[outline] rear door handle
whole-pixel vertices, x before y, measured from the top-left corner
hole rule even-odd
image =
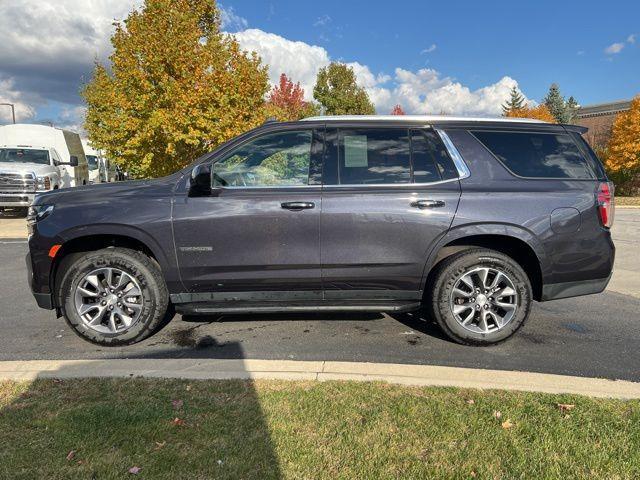
[[[305,209],[313,209],[316,205],[312,202],[283,202],[285,203],[281,203],[281,208],[290,210],[297,211]]]
[[[425,199],[423,200],[418,200],[411,202],[410,206],[421,209],[430,208],[440,208],[445,206],[445,202],[440,200],[435,200]]]

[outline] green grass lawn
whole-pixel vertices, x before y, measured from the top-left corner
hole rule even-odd
[[[112,478],[217,478],[248,479],[289,478],[313,479],[430,478],[640,478],[640,401],[590,399],[580,396],[393,386],[382,383],[250,381],[192,381],[137,379],[90,379],[70,381],[0,382],[0,479]],[[136,476],[128,472],[133,466],[140,469]],[[575,405],[562,410],[557,404]]]

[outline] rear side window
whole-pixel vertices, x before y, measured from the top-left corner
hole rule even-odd
[[[411,183],[410,148],[408,129],[387,129],[363,128],[361,129],[344,129],[339,131],[338,138],[339,184],[384,184]]]
[[[411,130],[412,154],[414,183],[428,183],[441,180],[442,179],[446,180],[457,178],[458,174],[453,163],[446,152],[446,148],[442,141],[433,130]]]
[[[479,140],[512,172],[520,177],[544,178],[592,179],[594,176],[581,152],[569,134],[521,132],[489,131],[472,131],[473,135]]]

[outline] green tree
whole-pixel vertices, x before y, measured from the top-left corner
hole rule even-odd
[[[576,99],[572,96],[570,96],[566,104],[566,123],[574,123],[577,119],[578,111],[580,107]]]
[[[510,93],[510,98],[502,105],[503,115],[506,116],[510,113],[508,112],[519,110],[526,107],[525,100],[523,96],[520,92],[516,86],[513,86]]]
[[[325,114],[330,115],[357,114],[375,114],[375,108],[365,90],[357,85],[355,74],[352,68],[342,63],[332,63],[319,71],[313,93],[315,98],[323,108]]]
[[[560,91],[558,84],[552,83],[547,94],[543,100],[543,102],[547,107],[558,123],[568,123],[566,102]]]
[[[111,40],[114,50],[110,57],[111,69],[97,63],[91,81],[83,87],[82,94],[88,106],[85,126],[94,147],[102,149],[135,177],[148,177],[168,174],[188,164],[195,158],[236,135],[262,122],[264,118],[264,96],[268,89],[267,72],[257,55],[243,52],[233,37],[220,32],[220,13],[213,0],[146,0],[141,8],[130,13],[124,23],[117,24]]]

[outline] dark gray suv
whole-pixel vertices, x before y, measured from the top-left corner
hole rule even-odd
[[[161,328],[175,313],[202,314],[296,311],[409,311],[422,308],[454,341],[481,346],[502,341],[518,330],[527,318],[533,302],[602,292],[610,278],[615,254],[609,230],[613,219],[613,190],[601,164],[581,136],[585,128],[526,120],[412,116],[374,117],[338,116],[312,118],[290,123],[269,122],[225,144],[175,174],[160,179],[96,185],[38,195],[29,213],[29,282],[39,306],[57,311],[82,338],[103,345],[130,344],[145,339]]]

